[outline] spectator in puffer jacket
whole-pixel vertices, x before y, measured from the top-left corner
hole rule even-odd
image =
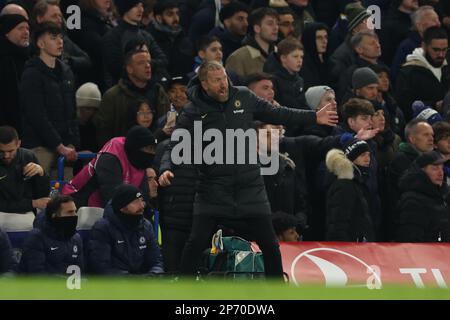
[[[163,272],[163,262],[160,250],[153,233],[153,228],[150,222],[143,217],[145,207],[145,203],[141,191],[134,186],[124,184],[117,188],[111,201],[105,209],[104,217],[96,222],[91,232],[91,237],[89,241],[89,249],[88,253],[90,270],[96,274],[111,275],[141,274],[145,275],[158,274]]]

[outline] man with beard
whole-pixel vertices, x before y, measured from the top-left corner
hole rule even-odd
[[[401,69],[397,77],[396,96],[398,103],[404,114],[406,120],[412,119],[412,103],[416,100],[421,100],[426,105],[433,106],[439,113],[442,108],[443,99],[449,88],[449,79],[450,75],[446,58],[448,50],[448,35],[444,28],[432,27],[425,31],[421,48],[414,49],[414,52],[407,57],[407,61]]]
[[[21,134],[22,120],[20,111],[19,96],[19,83],[21,78],[25,63],[29,56],[29,24],[26,12],[22,7],[14,4],[8,4],[2,11],[0,18],[0,94],[2,101],[0,111],[0,125],[9,125],[13,127]]]
[[[136,126],[131,128],[126,137],[116,137],[107,142],[99,152],[97,156],[87,165],[68,183],[63,187],[62,194],[71,195],[75,198],[78,206],[100,207],[104,208],[107,202],[112,198],[115,188],[124,183],[133,185],[142,189],[145,193],[148,201],[152,198],[156,197],[155,192],[156,187],[148,178],[155,172],[151,169],[155,152],[156,140],[151,132],[147,128],[140,126]]]
[[[89,264],[90,268],[94,273],[108,275],[141,274],[143,275],[163,273],[163,263],[161,253],[158,245],[154,237],[153,230],[151,223],[143,217],[144,210],[146,206],[142,193],[138,188],[132,185],[124,184],[117,188],[111,201],[105,209],[104,217],[96,222],[91,232],[89,243]]]
[[[48,203],[40,225],[31,231],[28,237],[25,241],[20,266],[20,271],[24,273],[37,274],[66,274],[67,268],[74,265],[83,270],[84,266],[83,245],[80,235],[76,233],[76,227],[78,219],[76,213],[77,209],[73,200],[70,196],[64,196],[58,195]]]

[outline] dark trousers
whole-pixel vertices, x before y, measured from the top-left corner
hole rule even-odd
[[[162,252],[165,270],[166,272],[171,273],[177,273],[180,271],[180,267],[181,259],[184,247],[189,237],[190,231],[188,230],[182,230],[176,229],[169,227],[163,227],[162,232]]]
[[[263,216],[243,218],[238,221],[244,222],[247,227],[246,233],[250,234],[253,241],[257,243],[263,254],[265,271],[267,277],[278,278],[282,279],[283,273],[281,255],[278,242],[272,225],[270,215],[263,215]],[[183,252],[181,263],[181,274],[192,275],[198,270],[203,251],[210,246],[211,236],[215,230],[216,226],[222,222],[219,218],[201,215],[194,215],[192,227],[190,235]]]

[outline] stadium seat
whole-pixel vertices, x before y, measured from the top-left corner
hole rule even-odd
[[[33,228],[33,223],[35,216],[33,212],[29,212],[24,214],[14,213],[6,213],[0,212],[0,229],[6,232],[10,240],[13,250],[14,262],[18,264],[20,262],[22,251],[22,246],[24,241],[28,234]]]
[[[95,223],[97,221],[103,217],[104,208],[92,207],[81,207],[80,209],[79,207],[77,214],[78,216],[77,231],[86,231],[91,229]]]

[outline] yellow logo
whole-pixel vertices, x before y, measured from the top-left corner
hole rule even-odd
[[[240,108],[241,107],[241,103],[240,100],[236,100],[234,104],[235,108]]]

